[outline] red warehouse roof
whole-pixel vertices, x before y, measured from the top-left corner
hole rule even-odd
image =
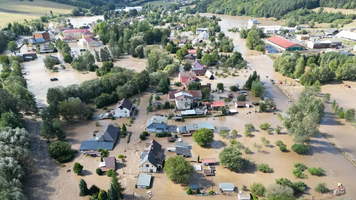
[[[273,43],[284,48],[288,48],[295,45],[301,46],[301,45],[294,43],[286,39],[279,36],[273,36],[267,39],[268,41]]]

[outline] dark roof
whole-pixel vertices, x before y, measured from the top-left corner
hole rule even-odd
[[[81,142],[80,150],[99,150],[97,149],[101,148],[105,150],[112,150],[114,146],[114,142],[99,141],[95,140],[85,140]]]
[[[204,65],[199,61],[197,60],[193,63],[192,67],[195,68],[204,69]]]
[[[105,166],[105,167],[100,168],[104,171],[109,171],[107,170],[112,169],[116,170],[116,161],[115,157],[106,157],[104,158]]]
[[[203,172],[204,175],[209,176],[214,176],[214,172],[212,170],[208,169],[204,169]]]
[[[131,110],[132,106],[132,104],[129,100],[125,99],[122,99],[117,106],[118,107],[123,108],[127,108],[125,109]]]
[[[180,147],[176,147],[176,153],[177,155],[181,155],[185,157],[191,157],[191,155],[192,157],[191,152],[189,148]]]
[[[101,141],[115,141],[115,138],[116,140],[118,134],[119,128],[114,126],[115,125],[108,125],[104,131],[102,132],[102,136],[98,139]]]

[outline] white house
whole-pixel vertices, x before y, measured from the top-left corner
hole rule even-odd
[[[193,104],[193,96],[191,94],[184,92],[180,92],[175,94],[174,93],[175,99],[175,101],[177,110],[184,110],[191,109]]]
[[[152,142],[146,143],[146,148],[145,148],[143,153],[141,153],[140,158],[139,171],[142,172],[156,172],[160,170],[158,169],[162,169],[164,160],[164,151],[159,143],[154,140],[150,141]]]
[[[196,31],[196,35],[199,35],[200,33],[208,31],[208,28],[197,28]]]
[[[126,99],[124,99],[120,101],[116,106],[114,111],[115,111],[114,117],[119,117],[117,118],[126,117],[130,117],[132,113],[133,107],[132,103],[128,100]]]
[[[89,47],[97,47],[101,46],[99,41],[97,39],[90,36],[88,37],[86,37],[83,39],[82,40],[83,45],[87,45]]]
[[[209,39],[209,34],[205,31],[199,34],[199,38],[203,40],[205,39]]]

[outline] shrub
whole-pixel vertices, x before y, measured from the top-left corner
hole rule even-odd
[[[141,140],[146,140],[146,136],[144,134],[140,134],[139,137]]]
[[[198,194],[200,194],[200,191],[199,187],[196,187],[195,193]]]
[[[129,123],[132,124],[133,122],[133,118],[131,116]]]
[[[213,195],[214,193],[214,191],[212,189],[208,191],[208,194]]]
[[[269,146],[270,142],[271,141],[267,140],[264,136],[263,138],[262,136],[261,141],[266,147]]]
[[[319,167],[320,168],[316,168],[312,167],[313,168],[308,168],[308,172],[313,175],[320,176],[324,175],[324,173],[323,169]]]
[[[117,157],[120,159],[124,158],[125,156],[121,154]]]
[[[242,188],[243,191],[247,191],[247,186],[245,185],[243,185]]]
[[[100,125],[101,124],[97,121],[98,122],[95,122],[96,127],[99,127]]]
[[[106,173],[106,174],[108,177],[112,177],[113,175],[114,173],[115,175],[115,171],[113,169],[109,169]]]
[[[149,186],[146,186],[145,189],[149,189]]]
[[[262,130],[266,130],[270,128],[271,125],[268,123],[264,123],[260,125],[260,127]]]
[[[252,136],[252,134],[250,130],[245,130],[244,134],[247,138],[248,137]]]
[[[102,171],[102,170],[99,168],[96,169],[96,174],[100,176],[100,174],[101,176],[103,172]]]
[[[269,167],[269,165],[262,163],[263,164],[259,164],[257,167],[258,170],[264,173],[268,173],[272,172],[272,168]]]
[[[135,184],[135,188],[137,189],[137,184]]]
[[[164,132],[160,133],[156,133],[155,136],[160,138],[161,137],[171,137],[171,133],[169,132]]]
[[[244,95],[238,95],[237,98],[238,101],[245,101],[246,100],[246,96]]]
[[[303,171],[308,168],[303,164],[301,163],[295,163],[294,166],[296,168],[301,170],[302,171]]]
[[[296,169],[292,169],[294,170],[292,171],[295,176],[295,177],[300,178],[307,178],[307,177],[303,172],[303,171],[297,168]]]
[[[251,124],[245,124],[245,130],[249,130],[251,132],[255,130],[255,127]]]
[[[275,130],[277,134],[281,134],[280,133],[282,129],[282,127],[278,125],[277,126]]]
[[[73,167],[73,172],[78,175],[81,174],[83,167],[81,164],[76,162]]]
[[[329,192],[329,188],[328,190],[326,183],[317,183],[319,184],[315,187],[315,191],[321,193],[325,193]]]
[[[293,182],[292,185],[293,186],[291,186],[295,193],[302,192],[304,192],[306,190],[306,186],[308,186],[303,182],[299,181],[297,182]]]
[[[247,154],[253,153],[252,152],[247,146],[244,150],[244,153]]]
[[[295,145],[291,145],[293,146],[291,147],[293,151],[299,154],[306,154],[309,149],[310,148],[306,145],[300,144],[293,144]]]
[[[284,145],[283,141],[279,140],[275,142],[275,145],[279,147],[282,145]]]
[[[135,115],[138,115],[139,110],[137,108],[135,111]]]
[[[263,184],[261,183],[253,183],[250,187],[250,189],[251,193],[256,195],[259,196],[263,196],[265,192],[265,188]]]
[[[192,190],[190,186],[189,185],[186,191],[186,194],[191,195],[192,194]]]
[[[51,158],[55,159],[60,162],[66,162],[70,160],[74,157],[74,153],[72,149],[71,148],[71,144],[67,142],[58,141],[54,141],[56,142],[51,143],[49,147],[49,151]]]
[[[287,149],[286,145],[282,145],[279,147],[280,151],[285,152],[287,151]]]
[[[160,96],[156,95],[155,98],[155,100],[160,100],[161,99]]]
[[[282,122],[283,118],[280,113],[278,113],[276,114],[278,118],[279,118]]]

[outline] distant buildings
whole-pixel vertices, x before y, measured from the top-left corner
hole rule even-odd
[[[294,43],[282,37],[278,36],[273,36],[268,38],[267,37],[267,42],[274,46],[275,46],[286,51],[299,51],[304,49],[304,47],[302,45]]]
[[[184,92],[189,94],[192,95],[194,101],[195,100],[200,100],[202,99],[202,95],[201,90],[186,90],[188,91],[184,91]],[[174,96],[178,93],[183,92],[179,90],[176,91],[169,91],[168,96],[168,100],[170,101],[174,101],[176,100],[176,96]]]
[[[197,32],[194,34],[199,35],[201,34],[199,33],[206,32],[208,31],[208,28],[197,28],[196,31]]]
[[[179,75],[180,82],[185,83],[187,81],[188,81],[189,78],[193,79],[195,82],[196,78],[196,74],[193,72],[180,72]]]
[[[203,40],[205,39],[209,39],[209,34],[205,31],[199,34],[199,38]]]
[[[342,31],[340,32],[337,34],[336,34],[334,38],[345,39],[353,41],[356,41],[356,33],[354,32],[346,31]]]
[[[89,30],[85,29],[68,29],[63,31],[63,36],[66,37],[71,37],[77,39],[77,40],[81,39],[83,34],[88,33],[92,33]]]
[[[175,97],[176,109],[179,110],[184,110],[191,109],[193,105],[193,96],[190,94],[186,92],[180,92],[175,94],[174,93]]]
[[[83,41],[83,45],[87,45],[89,47],[97,47],[101,46],[100,43],[96,38],[89,36],[90,37],[85,37]]]
[[[50,35],[48,31],[41,31],[39,32],[33,32],[32,35],[34,39],[42,38],[43,39],[47,41],[51,40],[50,39]]]
[[[307,47],[311,49],[330,48],[334,48],[338,46],[340,46],[342,45],[342,41],[339,39],[330,39],[332,40],[315,41],[308,41],[307,43]]]
[[[255,19],[249,19],[247,25],[252,27],[254,25],[258,23],[259,22]]]
[[[137,6],[133,7],[125,7],[124,9],[120,8],[115,9],[116,12],[121,12],[122,11],[129,12],[130,10],[134,10],[134,9],[138,11],[138,12],[142,10],[142,6]]]

